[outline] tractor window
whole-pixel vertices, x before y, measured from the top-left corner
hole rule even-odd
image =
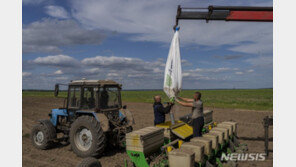
[[[96,96],[96,94],[95,89],[97,88],[91,87],[85,87],[83,90],[82,103],[81,108],[84,109],[91,109],[95,108]]]
[[[113,108],[118,108],[120,106],[119,91],[117,87],[103,87],[105,88],[100,88],[100,106],[102,109]]]
[[[81,88],[79,87],[70,87],[69,98],[70,96],[69,103],[69,107],[72,108],[78,108],[80,107],[81,99],[80,100],[81,96]]]

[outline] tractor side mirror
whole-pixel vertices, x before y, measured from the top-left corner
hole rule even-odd
[[[127,105],[125,105],[121,108],[126,109],[127,109]]]
[[[57,84],[55,85],[54,96],[57,97],[59,93],[59,85]]]

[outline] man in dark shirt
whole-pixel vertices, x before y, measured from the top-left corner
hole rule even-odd
[[[162,123],[166,122],[165,121],[165,114],[169,113],[171,108],[174,105],[171,103],[167,103],[169,104],[165,107],[163,107],[163,104],[161,102],[161,97],[158,95],[154,97],[154,102],[153,106],[154,112],[154,125]]]
[[[193,137],[201,137],[202,135],[202,130],[204,125],[203,108],[203,103],[201,99],[201,93],[199,92],[195,92],[193,97],[194,97],[193,99],[178,97],[176,100],[177,102],[183,106],[188,107],[192,107],[192,119],[193,133]],[[182,101],[178,100],[181,99]]]

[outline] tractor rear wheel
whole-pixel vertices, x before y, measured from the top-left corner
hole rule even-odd
[[[101,165],[100,161],[92,157],[90,157],[83,159],[83,161],[77,166],[80,167],[101,167]]]
[[[71,126],[70,133],[70,141],[72,149],[79,157],[90,157],[90,156],[94,157],[99,156],[103,153],[105,146],[105,135],[100,125],[100,124],[94,117],[90,116],[79,116],[81,117],[77,118]]]
[[[40,123],[36,125],[35,125],[32,130],[31,133],[31,137],[32,143],[36,148],[41,149],[47,149],[51,147],[53,143],[53,141],[56,137],[56,131],[54,127],[50,121],[48,120],[42,120],[38,122]]]

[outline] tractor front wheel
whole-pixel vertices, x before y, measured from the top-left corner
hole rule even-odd
[[[72,149],[79,157],[90,157],[90,156],[94,157],[99,156],[103,153],[105,146],[105,136],[100,124],[94,117],[90,116],[79,116],[74,122],[71,126],[70,133],[70,141]]]
[[[35,125],[32,130],[31,133],[31,139],[34,146],[39,149],[47,149],[52,146],[53,142],[53,141],[56,137],[56,131],[54,127],[50,121],[48,120],[43,120],[38,123],[40,124]]]

